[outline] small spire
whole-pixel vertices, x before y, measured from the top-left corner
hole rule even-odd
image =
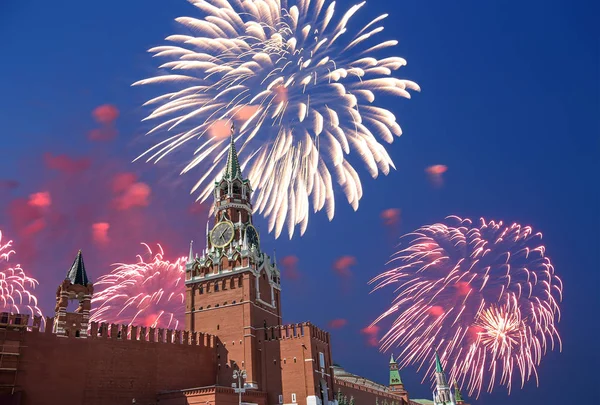
[[[66,278],[70,280],[72,284],[74,284],[86,286],[89,282],[89,280],[86,273],[82,255],[81,249],[79,249],[78,253],[68,273]]]
[[[444,372],[443,369],[439,356],[437,350],[435,350],[435,354],[436,370],[437,373],[442,373]]]
[[[244,250],[248,250],[248,246],[247,233],[247,229],[246,231],[245,229],[244,234],[242,249]]]
[[[188,263],[192,263],[194,261],[193,246],[193,240],[191,240],[190,245],[189,255],[188,259]]]
[[[273,266],[276,266],[276,250],[274,249],[273,255],[273,259],[272,264],[273,262]]]
[[[393,356],[393,352],[391,355],[390,364],[394,364],[396,363]]]
[[[455,379],[454,383],[455,391],[455,402],[458,404],[462,404],[464,401],[461,394],[460,390],[456,381]]]

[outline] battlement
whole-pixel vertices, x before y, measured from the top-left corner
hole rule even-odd
[[[30,315],[26,314],[15,314],[4,312],[0,312],[0,328],[22,329],[30,327],[33,328],[37,328],[39,329],[42,318],[41,316],[35,316],[33,324],[30,326],[29,323],[30,319]]]
[[[364,379],[357,378],[355,382],[344,380],[338,378],[334,378],[335,384],[338,390],[345,392],[344,388],[349,388],[353,390],[360,391],[378,396],[379,397],[398,401],[400,396],[390,391],[388,387],[381,386],[381,387],[368,386],[362,381],[360,381]]]
[[[127,341],[141,341],[161,343],[170,343],[183,345],[208,347],[212,348],[216,347],[218,340],[216,336],[199,332],[188,332],[190,331],[147,327],[141,327],[129,325],[111,324],[94,322],[90,322],[86,339],[124,340]],[[45,323],[41,316],[34,316],[32,320],[30,315],[2,312],[0,315],[0,328],[19,329],[25,329],[31,332],[42,332],[46,334],[53,334],[54,317],[45,317]],[[81,339],[79,336],[74,336],[64,335],[60,337]]]
[[[278,340],[299,338],[308,336],[326,343],[329,343],[330,336],[328,332],[324,331],[308,322],[303,322],[303,323],[280,325],[265,328],[266,340]]]

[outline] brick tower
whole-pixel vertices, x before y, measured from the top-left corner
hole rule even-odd
[[[217,357],[218,369],[217,385],[231,386],[233,369],[243,369],[247,372],[246,387],[264,390],[266,377],[261,372],[262,351],[261,340],[266,340],[266,329],[281,324],[280,297],[280,273],[274,260],[262,251],[259,235],[252,221],[251,184],[242,174],[234,142],[233,126],[225,170],[214,186],[214,219],[206,225],[206,248],[199,257],[194,255],[191,245],[186,270],[186,330],[204,332],[219,336],[220,344]]]
[[[91,308],[91,301],[93,293],[93,284],[89,282],[85,269],[81,250],[80,249],[66,277],[58,288],[56,294],[56,302],[53,332],[60,336],[73,336],[83,338],[87,338],[87,333],[89,318],[89,312]],[[73,312],[67,312],[68,303],[74,300],[79,301],[79,307]]]
[[[397,395],[402,397],[406,401],[408,402],[408,396],[407,392],[404,387],[399,371],[399,367],[397,363],[394,359],[392,353],[389,365],[390,371],[389,387],[390,391]]]

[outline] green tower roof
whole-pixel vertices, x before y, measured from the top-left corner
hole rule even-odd
[[[223,175],[223,179],[232,180],[235,178],[243,179],[236,149],[233,136],[235,128],[233,123],[231,127],[231,131],[230,144],[228,154],[226,167]]]
[[[436,365],[435,365],[437,374],[438,373],[442,373],[444,372],[443,369],[439,356],[437,350],[435,352],[435,359]]]
[[[400,375],[397,365],[396,361],[394,359],[392,354],[390,361],[390,378],[389,385],[392,386],[403,384]],[[391,366],[393,365],[394,367]]]
[[[462,402],[464,401],[461,394],[460,390],[456,381],[454,381],[455,391],[455,400],[457,403]]]

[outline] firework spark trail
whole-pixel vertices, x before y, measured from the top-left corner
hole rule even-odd
[[[538,380],[537,369],[546,350],[563,346],[555,324],[560,320],[559,303],[562,299],[562,282],[554,273],[554,268],[539,241],[542,235],[527,227],[516,224],[505,226],[500,222],[482,220],[479,227],[473,226],[471,220],[450,216],[446,222],[425,226],[406,236],[413,237],[408,246],[395,254],[390,261],[392,268],[370,281],[376,284],[374,291],[390,285],[395,287],[396,296],[390,308],[376,319],[372,325],[379,324],[389,317],[394,317],[392,325],[381,340],[381,349],[386,350],[395,345],[402,347],[401,360],[404,365],[419,364],[419,369],[426,364],[429,368],[426,375],[431,375],[431,348],[438,348],[452,378],[467,387],[470,394],[479,394],[484,386],[491,392],[495,384],[505,385],[510,393],[513,379],[518,373],[522,386],[532,377]]]
[[[146,248],[148,254],[152,257],[152,261],[146,263],[140,254],[137,263],[132,264],[118,263],[112,272],[99,278],[94,285],[98,289],[92,300],[91,321],[120,324],[145,326],[177,329],[185,312],[185,287],[184,283],[185,267],[185,257],[180,258],[173,262],[165,261],[163,248],[158,244],[159,252],[154,255],[149,246],[142,242]]]
[[[4,267],[5,264],[10,262],[11,256],[16,253],[12,248],[13,241],[2,242],[2,232],[0,229],[0,312],[22,313],[25,309],[33,316],[42,316],[41,310],[37,307],[37,298],[33,295],[32,291],[38,284],[37,280],[27,276],[19,263],[12,267]]]
[[[156,107],[147,118],[160,121],[148,134],[166,130],[173,133],[140,156],[156,162],[193,140],[200,140],[200,144],[193,143],[194,157],[183,170],[182,174],[202,164],[204,173],[191,191],[199,191],[198,201],[208,199],[212,190],[212,181],[223,169],[228,143],[225,136],[210,135],[225,121],[240,121],[236,141],[241,143],[242,167],[250,166],[249,177],[257,192],[256,210],[268,218],[270,231],[278,238],[286,225],[291,239],[297,225],[304,234],[308,224],[310,205],[316,213],[324,208],[330,221],[335,215],[333,180],[340,184],[349,203],[356,211],[363,192],[359,175],[346,157],[352,152],[364,162],[373,178],[396,167],[379,139],[391,144],[402,132],[393,113],[374,104],[375,98],[383,95],[410,98],[409,90],[420,90],[417,83],[392,77],[392,73],[407,64],[404,59],[395,56],[376,59],[374,55],[397,44],[394,39],[367,45],[372,38],[383,30],[382,22],[388,14],[375,18],[351,38],[347,26],[350,19],[366,2],[353,6],[336,22],[334,16],[335,2],[323,0],[298,0],[294,5],[286,0],[190,0],[205,16],[203,20],[184,17],[175,20],[189,31],[189,35],[172,35],[165,39],[174,45],[157,46],[148,51],[169,60],[160,67],[167,70],[166,74],[139,81],[133,85],[167,84],[180,86],[180,90],[164,94],[144,103]]]

